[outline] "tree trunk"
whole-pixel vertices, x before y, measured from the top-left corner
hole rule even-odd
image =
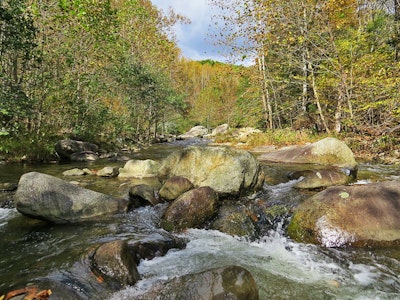
[[[343,97],[341,92],[338,98],[338,102],[336,108],[334,117],[335,119],[335,131],[336,133],[340,133],[342,128],[342,121],[341,123],[342,117],[342,111]]]
[[[258,60],[259,70],[261,82],[261,86],[262,90],[261,93],[262,101],[264,112],[264,117],[267,128],[273,129],[272,110],[271,102],[267,84],[265,61],[265,55],[261,54],[259,59]]]
[[[316,85],[315,76],[313,67],[311,63],[309,63],[309,69],[311,78],[312,86],[313,91],[316,105],[317,105],[318,111],[320,117],[325,130],[329,135],[330,133],[330,131],[325,119],[320,102],[319,94],[318,89]]]
[[[394,0],[394,4],[395,24],[395,60],[398,61],[400,60],[400,0]]]

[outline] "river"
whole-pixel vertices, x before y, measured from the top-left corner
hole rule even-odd
[[[117,239],[138,239],[160,230],[156,226],[160,213],[160,208],[143,207],[135,210],[127,214],[88,224],[70,225],[52,225],[39,221],[29,219],[21,215],[14,209],[0,209],[0,296],[8,291],[22,287],[38,278],[46,279],[66,285],[78,291],[88,299],[134,299],[134,295],[139,293],[158,281],[173,277],[197,272],[220,266],[237,265],[245,267],[252,273],[259,287],[260,299],[400,299],[400,249],[332,249],[294,242],[285,235],[285,222],[276,223],[274,228],[256,240],[232,237],[217,231],[192,229],[180,235],[189,241],[184,250],[170,250],[165,256],[141,262],[138,268],[142,278],[135,287],[131,287],[118,292],[108,293],[98,288],[98,283],[88,280],[87,255],[97,246],[105,242]],[[101,161],[89,164],[78,163],[41,165],[18,164],[0,165],[0,182],[16,182],[22,174],[33,170],[61,177],[63,171],[75,167],[97,169],[105,166],[123,166],[122,162],[116,163]],[[280,180],[265,185],[263,191],[256,196],[264,201],[301,201],[305,196],[298,193],[292,187],[295,182]],[[400,166],[375,165],[360,163],[359,170],[358,183],[400,179]],[[124,192],[119,179],[101,179],[88,176],[83,181],[86,187],[111,194],[120,195]],[[132,158],[143,159],[149,158],[160,159],[172,151],[186,144],[172,144],[158,145],[134,154]],[[286,171],[284,167],[277,165],[264,165],[265,169],[277,178]]]

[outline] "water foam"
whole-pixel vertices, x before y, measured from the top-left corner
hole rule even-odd
[[[17,212],[16,209],[14,209],[0,208],[0,227],[1,227],[7,224],[9,219],[16,215]]]

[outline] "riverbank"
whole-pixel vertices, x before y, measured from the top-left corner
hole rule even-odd
[[[250,128],[244,128],[244,135],[242,129],[230,129],[221,134],[213,135],[209,137],[213,143],[226,145],[247,150],[251,150],[258,147],[271,148],[280,148],[293,145],[302,145],[315,142],[328,137],[334,137],[345,142],[353,152],[357,160],[361,162],[394,165],[400,165],[400,137],[393,133],[385,135],[359,134],[346,133],[333,135],[319,134],[306,130],[293,130],[289,128],[272,130],[264,132]],[[48,145],[47,149],[47,155],[40,154],[41,150],[31,146],[30,150],[2,153],[0,150],[0,163],[17,162],[40,163],[55,163],[61,159],[53,147],[52,151]],[[121,146],[116,148],[114,143],[109,142],[115,146],[111,149],[109,145],[102,143],[99,146],[104,158],[108,152],[115,156],[119,154],[127,156],[131,152],[138,152],[138,148],[147,148],[147,146],[135,144]],[[148,146],[151,147],[160,143],[156,143]],[[29,151],[32,153],[24,153]]]
[[[232,130],[223,135],[219,135],[214,138],[214,142],[218,144],[224,144],[249,150],[259,147],[271,147],[280,148],[293,145],[302,145],[315,142],[327,137],[334,137],[345,142],[353,152],[357,161],[392,165],[400,165],[400,137],[393,135],[383,135],[377,136],[361,134],[339,134],[335,135],[317,134],[306,131],[296,131],[289,129],[279,129],[274,131],[260,132],[245,137],[237,138]]]

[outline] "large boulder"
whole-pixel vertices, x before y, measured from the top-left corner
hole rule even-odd
[[[126,242],[121,240],[116,240],[102,245],[96,250],[92,257],[92,267],[106,279],[109,283],[117,288],[125,286],[134,284],[141,278],[137,269],[136,262]]]
[[[212,188],[208,187],[201,187],[196,189],[193,189],[183,194],[168,207],[163,216],[161,222],[161,226],[168,231],[180,231],[189,228],[196,228],[200,227],[216,213],[218,202],[218,196]]]
[[[121,178],[142,178],[153,177],[157,176],[158,169],[160,164],[156,161],[150,159],[142,160],[136,160],[132,159],[127,162],[126,163],[123,168],[120,168],[118,177]]]
[[[334,138],[326,138],[311,144],[300,146],[292,146],[265,153],[259,156],[259,160],[264,161],[283,163],[310,164],[316,164],[334,166],[340,168],[348,169],[349,171],[353,172],[357,170],[357,164],[355,160],[354,155],[350,148],[343,142]]]
[[[195,138],[201,138],[206,135],[207,135],[208,131],[208,130],[206,127],[202,126],[196,126],[192,128],[187,132],[178,136],[177,139],[182,140],[190,139]]]
[[[287,229],[290,237],[300,242],[320,244],[327,247],[356,246],[375,245],[373,246],[399,244],[400,240],[400,181],[390,181],[381,183],[374,183],[362,185],[330,187],[308,199],[297,208]]]
[[[209,186],[222,196],[229,195],[237,195],[241,193],[259,189],[261,188],[264,180],[264,175],[258,161],[250,152],[226,147],[211,147],[191,146],[179,151],[175,152],[168,156],[161,164],[158,175],[162,179],[167,179],[174,176],[179,176],[184,177],[191,181],[196,187]]]
[[[55,149],[60,158],[65,159],[82,159],[85,157],[84,153],[86,153],[89,159],[98,158],[96,154],[99,149],[97,145],[91,143],[68,139],[64,139],[66,140],[61,140],[56,143]]]
[[[128,201],[116,198],[80,187],[55,177],[37,172],[30,172],[21,176],[15,196],[15,204],[18,211],[25,215],[35,218],[43,219],[55,223],[72,223],[94,219],[98,219],[99,216],[111,215],[126,211],[128,206]]]
[[[238,266],[227,266],[213,269],[194,274],[190,274],[180,277],[176,277],[166,282],[159,283],[146,292],[139,293],[133,292],[131,296],[123,299],[133,299],[138,300],[142,299],[151,300],[159,299],[172,300],[176,299],[195,300],[225,299],[240,300],[258,300],[259,296],[258,287],[251,273],[245,268]]]

